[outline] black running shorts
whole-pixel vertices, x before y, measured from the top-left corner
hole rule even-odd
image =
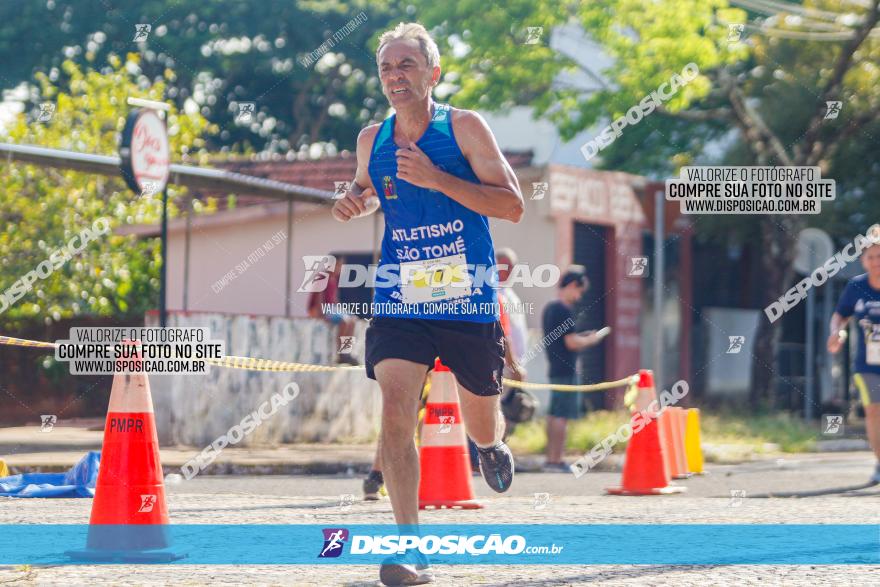
[[[374,368],[382,360],[390,358],[402,359],[426,365],[432,369],[437,356],[455,375],[459,385],[476,395],[485,396],[500,395],[502,388],[501,380],[505,354],[502,330],[499,322],[481,323],[462,321],[380,317],[373,317],[366,332],[366,370],[368,378],[376,380]]]

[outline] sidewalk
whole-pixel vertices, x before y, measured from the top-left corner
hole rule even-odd
[[[276,447],[232,447],[223,449],[206,470],[209,475],[314,474],[366,474],[371,469],[376,444],[333,444],[299,443],[280,445]],[[42,432],[39,426],[29,426],[0,428],[0,459],[6,462],[12,474],[27,472],[62,472],[68,470],[88,451],[100,450],[103,437],[103,419],[58,422],[50,432]],[[178,473],[181,466],[206,447],[170,446],[159,448],[164,474]],[[541,470],[543,457],[536,455],[517,456],[517,470],[524,472]],[[621,455],[610,455],[599,469],[605,470],[619,470],[622,462]]]
[[[330,474],[346,472],[367,473],[373,461],[375,446],[370,444],[286,444],[275,447],[245,448],[225,448],[207,469],[208,474]],[[12,474],[27,472],[57,472],[69,470],[87,451],[100,450],[103,438],[102,421],[78,421],[70,425],[60,421],[50,432],[42,432],[39,426],[0,428],[0,458],[6,462]],[[160,448],[160,455],[165,473],[175,473],[185,463],[196,456],[204,447],[173,446]]]
[[[276,447],[232,447],[222,450],[206,471],[210,475],[313,474],[365,474],[371,469],[375,448],[374,444],[334,444],[301,443],[280,445]],[[42,432],[39,426],[32,426],[0,428],[0,459],[6,462],[12,474],[27,472],[62,472],[68,470],[88,451],[101,449],[103,434],[103,419],[60,421],[48,432]],[[733,463],[779,457],[778,447],[766,446],[763,453],[757,453],[742,445],[703,445],[706,458],[716,462]],[[160,448],[164,473],[178,473],[181,466],[199,453],[204,447],[173,446]],[[868,450],[867,443],[861,439],[842,439],[817,442],[817,452],[831,452]],[[540,470],[543,460],[541,455],[517,455],[517,471],[532,472]],[[596,469],[606,471],[620,471],[623,460],[623,454],[611,454]],[[580,455],[571,454],[571,460]]]

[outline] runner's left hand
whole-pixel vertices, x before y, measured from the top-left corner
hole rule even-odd
[[[431,189],[436,189],[436,180],[439,170],[430,159],[415,143],[411,143],[408,148],[397,149],[396,153],[398,168],[397,177],[404,180],[413,185],[420,187]]]
[[[527,373],[524,367],[519,364],[514,362],[514,363],[508,365],[511,373],[511,379],[518,381],[525,381]]]

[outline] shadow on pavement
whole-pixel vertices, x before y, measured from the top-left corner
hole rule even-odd
[[[638,565],[623,569],[603,569],[593,573],[586,573],[536,580],[528,580],[518,579],[512,582],[492,583],[480,583],[484,587],[507,587],[511,586],[522,587],[528,586],[539,587],[549,587],[562,586],[595,581],[613,579],[636,579],[681,570],[682,566],[668,565]],[[344,587],[374,587],[383,585],[378,581],[357,581],[343,583]],[[434,570],[437,575],[437,584],[444,584],[443,573],[445,569],[453,568],[459,565],[434,565]],[[702,568],[711,568],[725,565],[698,565]],[[447,584],[454,585],[454,579],[449,579]]]
[[[340,501],[333,501],[331,502],[304,504],[279,504],[275,505],[271,504],[252,506],[239,506],[224,508],[213,507],[207,508],[175,508],[171,509],[170,513],[188,513],[229,511],[233,512],[281,509],[302,509],[306,510],[323,509],[340,509]],[[353,511],[353,509],[341,510],[344,511]],[[358,510],[353,513],[359,513],[363,510]],[[390,503],[387,511],[390,511]],[[376,510],[369,510],[372,512],[378,511]],[[361,502],[354,502],[356,504]]]
[[[748,498],[788,498],[813,497],[837,494],[845,494],[851,492],[869,488],[876,486],[880,483],[876,482],[870,482],[860,485],[832,488],[798,492],[774,492],[759,494],[747,495]],[[867,495],[876,495],[872,493]]]
[[[592,573],[587,573],[537,580],[518,580],[511,582],[488,584],[484,587],[532,586],[537,587],[551,587],[583,583],[590,583],[615,579],[647,579],[648,577],[661,575],[668,572],[678,572],[682,570],[682,566],[672,565],[634,565],[626,568],[616,569],[603,568]],[[725,565],[688,565],[707,569]]]

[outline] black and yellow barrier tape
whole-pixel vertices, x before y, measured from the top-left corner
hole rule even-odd
[[[227,356],[220,359],[206,359],[205,362],[215,366],[238,369],[268,372],[324,372],[361,370],[365,367],[361,365],[320,365],[278,361],[247,357]],[[566,392],[596,392],[621,387],[633,387],[639,378],[634,374],[618,380],[591,384],[572,385],[526,382],[503,378],[503,385],[525,389],[550,389]],[[4,336],[0,335],[0,345],[47,349],[54,350],[57,345],[53,343]]]

